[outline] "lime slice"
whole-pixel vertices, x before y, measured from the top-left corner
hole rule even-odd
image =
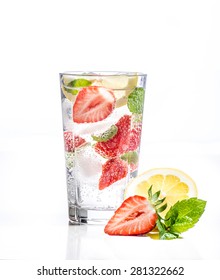
[[[66,98],[72,102],[75,102],[76,96],[77,95],[72,94],[72,93],[67,91],[62,84],[61,87],[63,93]]]
[[[76,96],[81,89],[88,86],[93,85],[98,85],[98,81],[93,79],[93,80],[84,79],[83,77],[81,78],[82,77],[77,78],[77,79],[72,76],[65,75],[64,77],[63,75],[63,82],[61,87],[62,91],[66,98],[72,102],[75,102]]]

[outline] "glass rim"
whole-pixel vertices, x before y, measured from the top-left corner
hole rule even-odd
[[[98,76],[102,77],[117,76],[126,76],[131,77],[136,76],[145,77],[148,75],[146,74],[141,72],[137,72],[121,71],[65,71],[60,73],[59,72],[60,76],[66,76],[64,75],[71,76],[87,76],[91,77]]]

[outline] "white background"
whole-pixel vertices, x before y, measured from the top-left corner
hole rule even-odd
[[[72,242],[71,233],[67,227],[67,204],[65,182],[59,78],[59,72],[70,70],[87,70],[140,71],[148,74],[147,91],[144,118],[144,126],[142,146],[142,156],[140,168],[142,171],[155,167],[173,167],[181,169],[193,177],[197,184],[200,196],[209,202],[204,219],[197,228],[192,239],[186,239],[188,248],[197,241],[193,255],[186,253],[179,256],[175,255],[177,249],[167,254],[162,253],[162,258],[219,258],[219,242],[217,238],[217,230],[220,226],[219,215],[216,215],[219,192],[220,140],[220,39],[220,9],[217,0],[197,1],[169,1],[125,1],[121,0],[61,1],[9,1],[0,1],[0,77],[1,81],[0,122],[0,259],[29,259],[53,257],[60,259],[73,258],[68,247]],[[125,254],[112,252],[90,254],[86,251],[85,256],[81,251],[80,258],[109,258],[114,259],[133,258]],[[213,246],[203,244],[204,238],[210,240],[209,231],[212,231]],[[185,243],[179,243],[183,251]],[[138,259],[138,253],[134,251],[134,256]],[[94,237],[93,232],[89,232],[90,236]],[[146,255],[142,252],[140,258]],[[111,240],[108,248],[112,247]]]
[[[148,140],[153,141],[175,140],[204,141],[220,141],[220,130],[217,123],[220,118],[219,101],[219,81],[220,71],[219,12],[218,1],[125,1],[121,0],[103,1],[73,1],[22,1],[2,1],[0,12],[1,44],[1,101],[0,105],[1,131],[2,135],[26,132],[32,133],[41,132],[57,132],[60,123],[58,73],[67,70],[120,70],[141,71],[148,74],[148,84],[147,91],[149,95],[146,111],[146,125],[148,129]]]

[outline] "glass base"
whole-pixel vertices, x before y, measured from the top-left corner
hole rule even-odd
[[[76,206],[72,206],[70,207],[69,208],[69,224],[71,225],[90,224],[99,224],[103,225],[107,224],[108,220],[113,216],[114,212],[114,210],[92,210],[79,208]]]

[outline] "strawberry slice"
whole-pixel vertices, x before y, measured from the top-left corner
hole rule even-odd
[[[108,158],[112,158],[120,155],[125,153],[129,150],[130,136],[129,134],[131,122],[131,116],[127,115],[124,115],[124,116],[120,118],[118,122],[114,125],[118,128],[117,134],[114,137],[110,139],[105,142],[100,142],[96,143],[94,147],[96,152],[103,156],[104,157]]]
[[[117,181],[125,177],[127,177],[126,176],[128,172],[128,163],[119,158],[112,158],[114,159],[110,159],[105,162],[102,167],[102,174],[99,181],[99,189],[102,190]]]
[[[79,147],[85,143],[87,142],[82,138],[78,136],[74,136],[74,142],[73,139],[73,135],[71,131],[65,131],[64,134],[64,139],[65,151],[69,152],[73,152],[75,149],[75,148]]]
[[[122,204],[116,211],[112,218],[109,221],[104,230],[106,234],[113,235],[138,235],[146,233],[150,231],[155,227],[157,219],[157,215],[155,210],[148,200],[144,197],[136,195],[126,199]]]
[[[75,102],[73,106],[73,121],[77,123],[92,123],[100,121],[108,117],[112,112],[114,108],[116,100],[113,91],[109,89],[103,87],[93,86],[88,86],[79,91],[76,98]]]

